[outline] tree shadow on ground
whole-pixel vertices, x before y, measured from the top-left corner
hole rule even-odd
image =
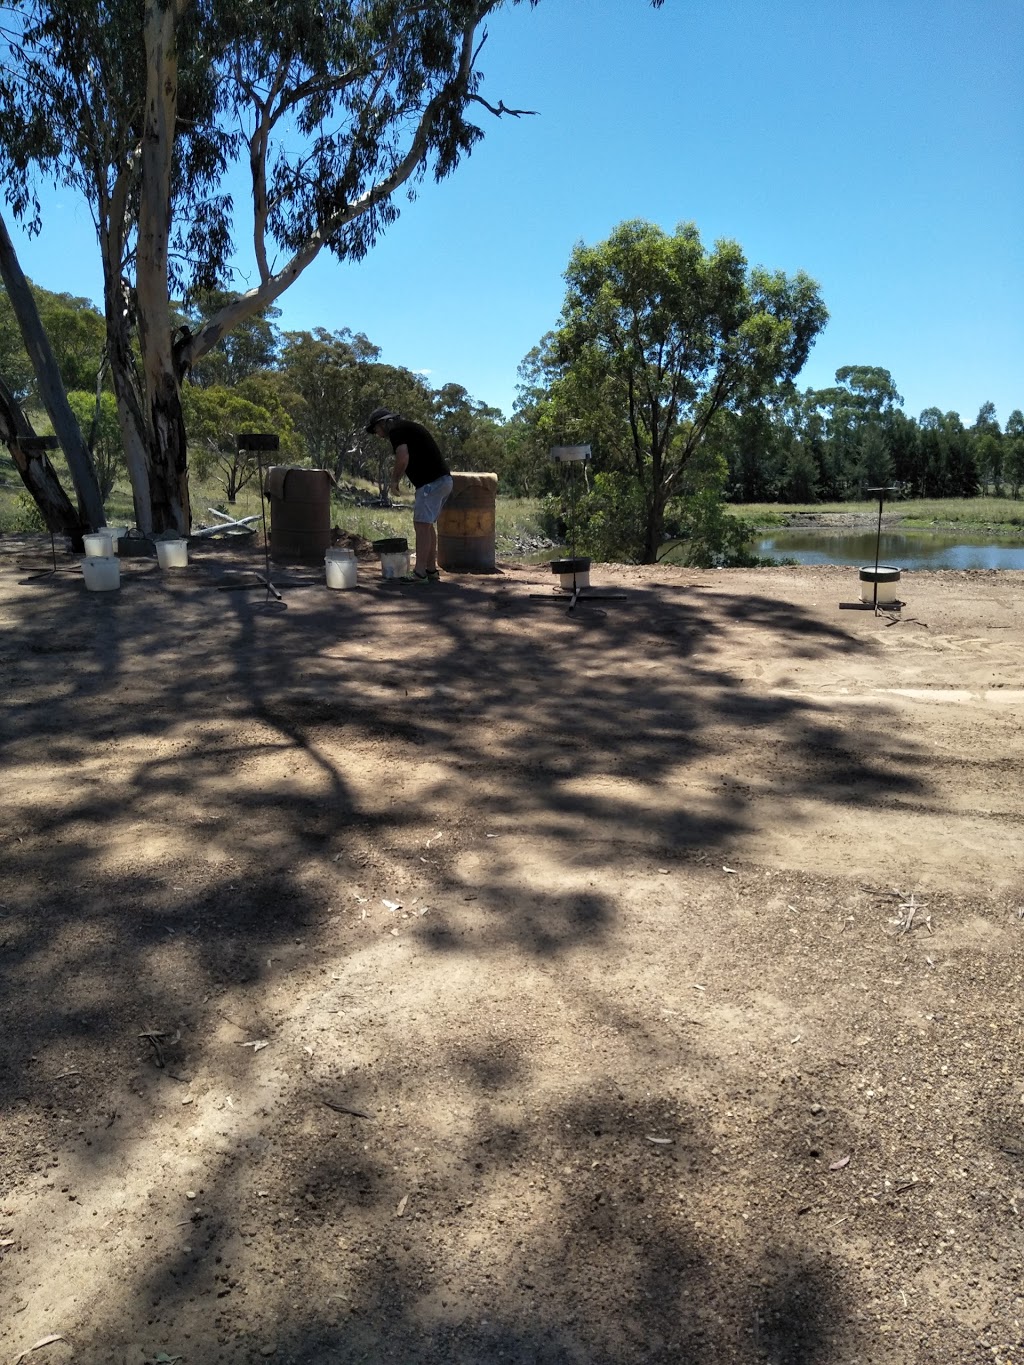
[[[86,1184],[105,1218],[117,1219],[113,1189],[156,1142],[180,1143],[184,1099],[196,1107],[197,1201],[183,1202],[178,1184],[150,1193],[150,1211],[163,1214],[159,1264],[134,1263],[118,1283],[95,1285],[78,1332],[97,1349],[136,1350],[120,1324],[147,1322],[147,1350],[188,1346],[201,1361],[256,1359],[269,1342],[288,1360],[741,1361],[753,1341],[766,1359],[813,1365],[843,1328],[845,1294],[834,1271],[806,1252],[715,1242],[688,1212],[688,1191],[708,1197],[711,1139],[678,1099],[671,1110],[632,1077],[596,1101],[565,1086],[531,1092],[541,1061],[500,1038],[434,1039],[421,1071],[335,1072],[313,1060],[258,1069],[255,1047],[289,1020],[291,981],[357,961],[364,950],[351,927],[334,939],[329,927],[338,884],[425,860],[416,874],[434,909],[417,931],[425,961],[468,967],[508,950],[524,968],[557,968],[581,952],[607,953],[622,907],[600,876],[638,848],[681,860],[740,835],[754,818],[735,785],[737,758],[771,754],[785,776],[776,798],[797,810],[871,796],[929,798],[912,740],[846,734],[819,701],[749,692],[719,657],[733,630],[748,632],[752,650],[841,659],[865,646],[842,629],[788,603],[635,591],[621,610],[567,612],[490,582],[449,583],[421,598],[373,587],[338,595],[296,590],[283,610],[248,594],[219,594],[220,563],[212,554],[188,579],[168,580],[149,565],[127,565],[120,594],[88,594],[74,581],[19,588],[4,577],[0,755],[11,778],[4,800],[3,977],[12,1026],[0,1036],[0,1087],[12,1100],[1,1151],[9,1188],[35,1199],[52,1152]],[[685,1067],[688,1058],[602,999],[599,984],[586,1008],[625,1037],[629,1064]],[[377,1116],[395,1096],[432,1156],[401,1216],[410,1176],[396,1126],[330,1108],[325,1092]],[[556,845],[568,883],[525,885],[522,853],[480,833],[497,821],[501,831]],[[360,1032],[391,1027],[379,1004],[353,1008],[343,995],[334,1016]],[[468,813],[452,819],[451,854],[422,853],[440,806]],[[466,1108],[448,1124],[420,1117],[441,1092]],[[729,788],[686,787],[712,763],[732,774]],[[508,1115],[530,1092],[530,1120]],[[648,1139],[672,1131],[670,1156]],[[371,755],[377,787],[364,783]]]

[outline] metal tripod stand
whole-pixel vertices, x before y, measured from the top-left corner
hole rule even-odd
[[[282,594],[274,584],[271,578],[269,541],[266,517],[266,496],[262,458],[264,452],[276,452],[280,446],[279,437],[272,433],[240,433],[236,439],[236,447],[239,453],[256,454],[257,463],[264,547],[265,573],[261,574],[256,570],[252,571],[259,583],[265,586],[267,591],[266,604],[270,604],[272,596],[276,603],[286,607]],[[253,583],[220,585],[222,592],[254,587]]]
[[[550,448],[549,457],[554,462],[570,466],[566,476],[569,490],[569,522],[570,562],[572,566],[572,589],[568,610],[572,612],[580,599],[586,600],[625,600],[626,595],[622,593],[596,593],[580,584],[577,577],[578,567],[576,548],[576,479],[572,472],[572,467],[591,459],[591,445],[559,446]],[[560,601],[560,597],[554,596],[544,597],[540,600]]]
[[[867,488],[865,492],[878,496],[878,517],[876,537],[876,550],[874,568],[873,597],[873,607],[876,614],[878,610],[878,579],[880,552],[880,541],[882,521],[884,498],[887,493],[894,493],[899,491],[899,485],[884,487]]]
[[[56,436],[36,436],[20,438],[18,443],[23,451],[28,455],[42,455],[47,451],[59,449],[59,443]],[[52,567],[46,570],[32,574],[23,581],[27,583],[36,582],[49,577],[57,575],[60,571],[57,561],[55,543],[55,533],[52,528],[48,528],[51,540]]]

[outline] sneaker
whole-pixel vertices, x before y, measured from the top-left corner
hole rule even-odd
[[[426,584],[431,581],[427,574],[421,574],[417,572],[410,573],[401,575],[399,581],[408,584]]]
[[[441,576],[438,570],[434,569],[435,570],[427,570],[426,575],[427,579],[432,582],[440,582]]]

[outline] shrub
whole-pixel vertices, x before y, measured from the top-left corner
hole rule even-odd
[[[40,510],[32,496],[26,491],[18,494],[14,501],[14,506],[9,518],[10,523],[7,529],[13,532],[47,533],[47,526]]]

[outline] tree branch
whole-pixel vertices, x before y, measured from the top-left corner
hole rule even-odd
[[[501,100],[496,107],[477,93],[470,96],[470,101],[483,105],[489,112],[498,117],[506,114],[517,118],[524,115],[535,116],[539,111],[524,109],[516,109],[508,108]]]
[[[325,245],[345,226],[387,199],[414,174],[426,157],[430,138],[443,107],[461,91],[465,100],[472,98],[468,93],[473,57],[473,42],[477,27],[490,5],[486,3],[464,29],[458,70],[453,77],[428,103],[423,111],[406,153],[383,179],[352,202],[347,204],[313,232],[279,272],[261,277],[261,283],[221,310],[198,331],[179,355],[179,364],[194,366],[222,337],[247,318],[267,307],[289,287],[317,257]]]

